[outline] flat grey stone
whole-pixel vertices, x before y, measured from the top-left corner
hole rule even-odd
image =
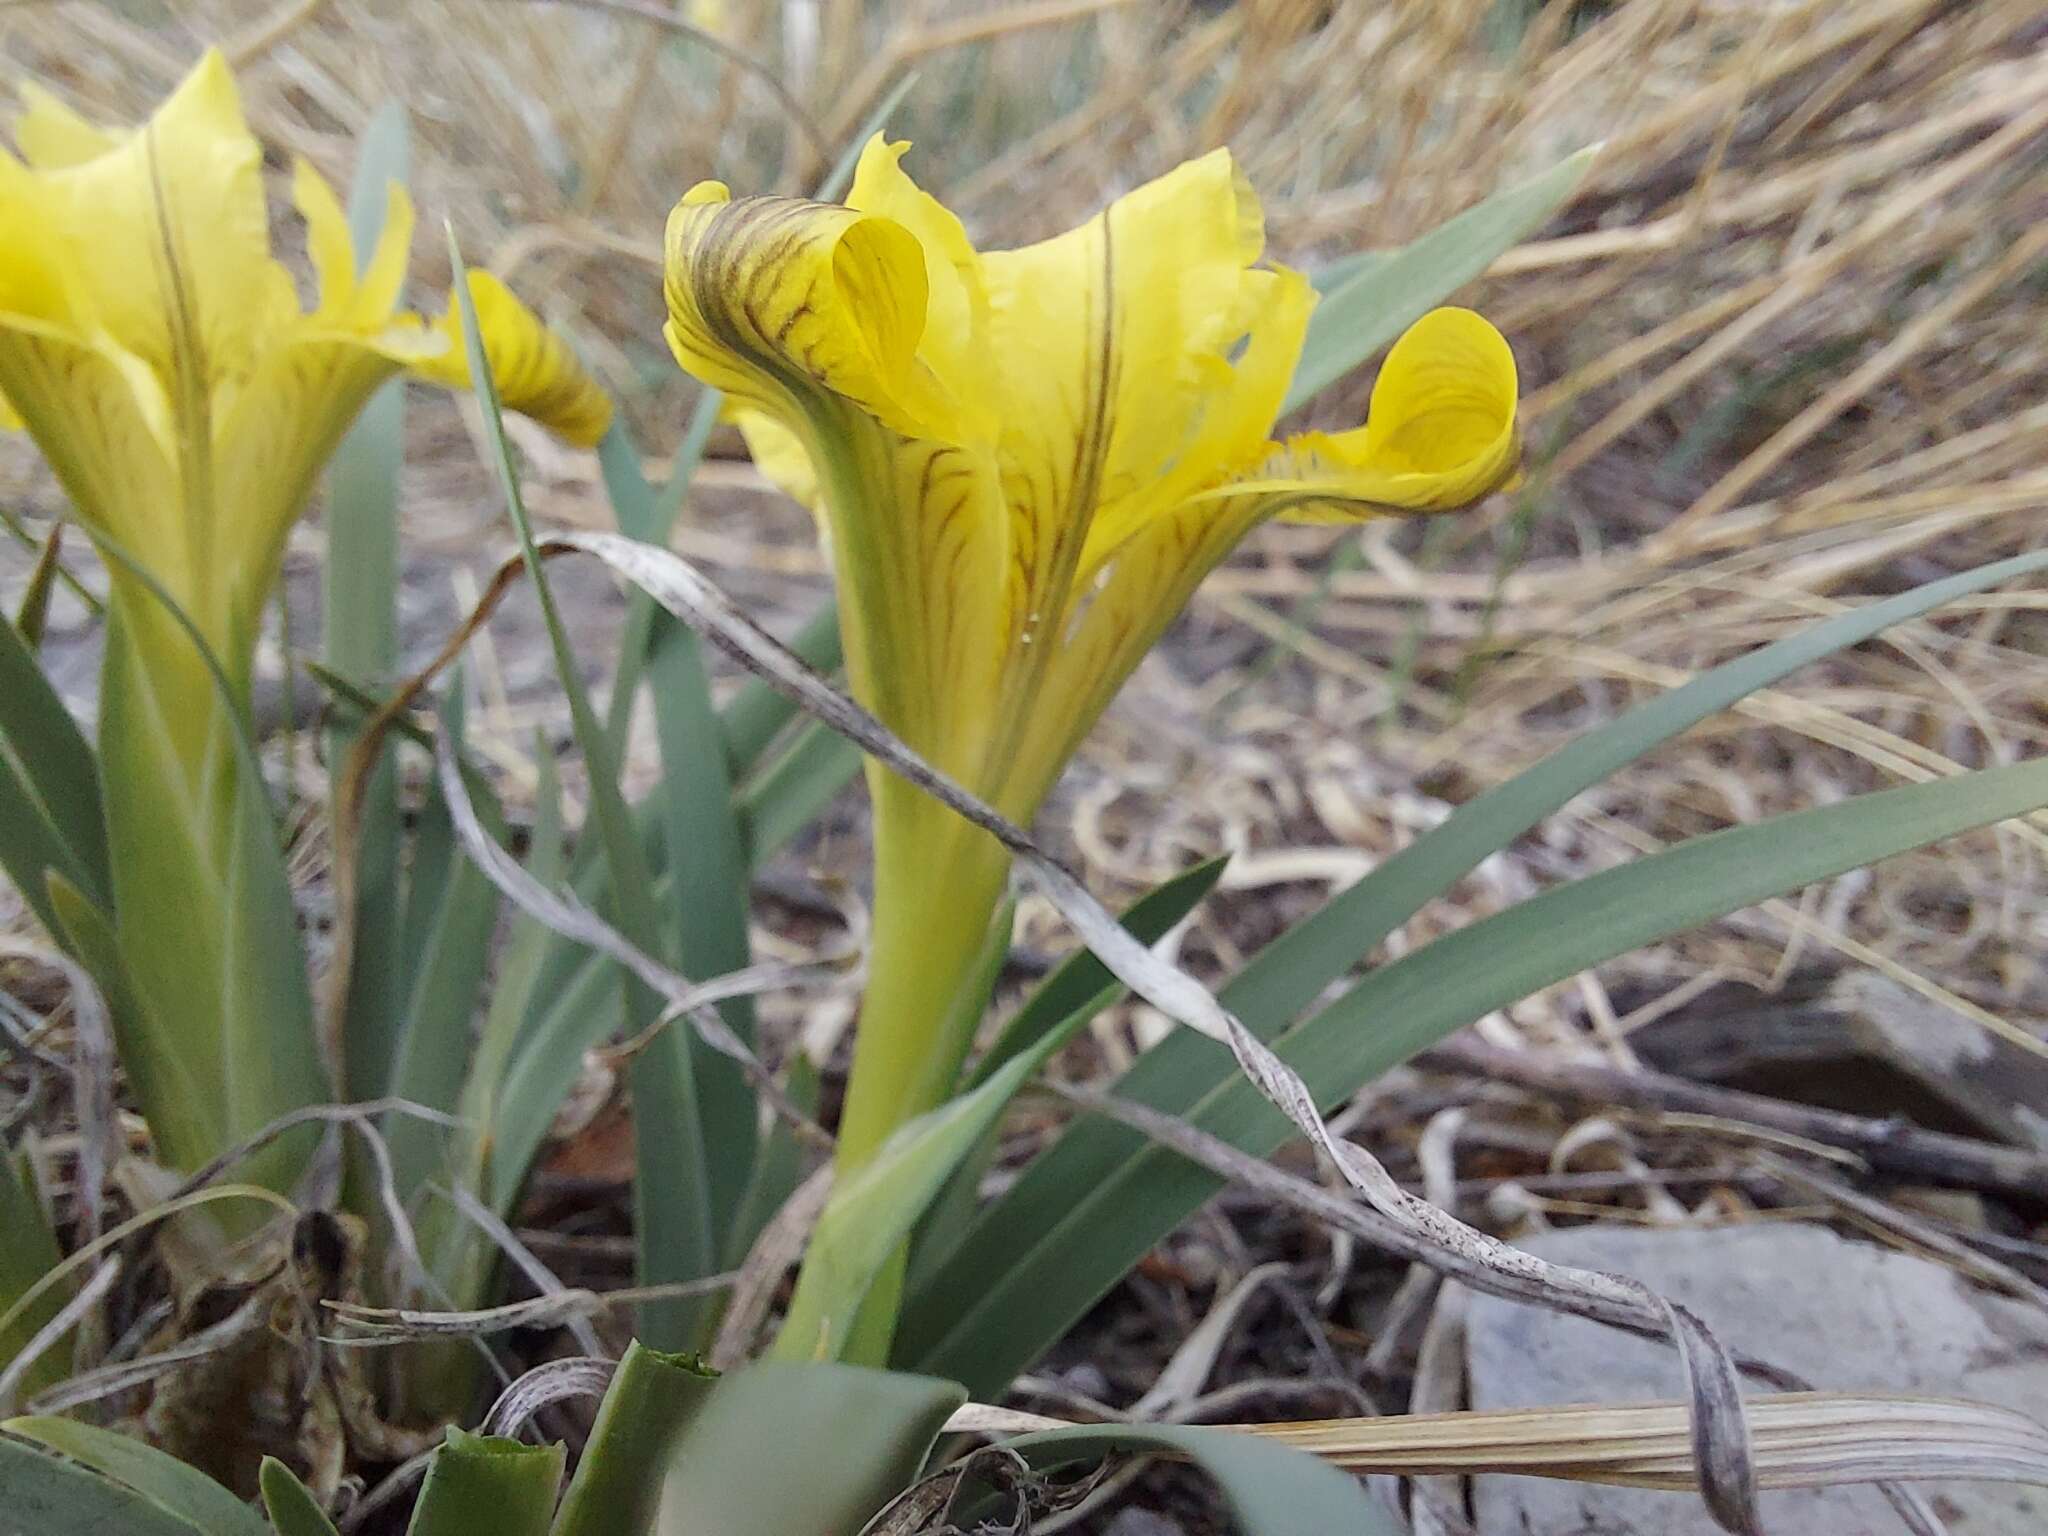
[[[1998,1403],[2048,1422],[2048,1318],[2023,1303],[1979,1291],[1942,1266],[1812,1226],[1762,1223],[1718,1229],[1580,1228],[1541,1235],[1523,1245],[1548,1260],[1631,1275],[1698,1313],[1723,1341],[1804,1376],[1820,1389],[1914,1392]],[[1621,1403],[1682,1397],[1681,1375],[1672,1350],[1592,1323],[1477,1295],[1469,1300],[1467,1354],[1471,1407],[1501,1409],[1581,1402]],[[1474,1479],[1474,1511],[1479,1536],[1719,1536],[1696,1495],[1487,1475]],[[1905,1528],[1884,1497],[1869,1486],[1765,1492],[1759,1507],[1771,1536],[1888,1536]],[[2002,1484],[1921,1484],[1955,1536],[2039,1536],[2048,1531],[2048,1489]]]

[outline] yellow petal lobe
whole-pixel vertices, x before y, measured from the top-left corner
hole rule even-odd
[[[466,276],[481,338],[502,405],[534,418],[566,440],[581,446],[593,446],[610,426],[612,402],[576,359],[566,342],[549,329],[494,274],[474,268]],[[411,361],[412,370],[421,377],[455,388],[472,387],[459,310],[452,299],[437,328],[449,344],[440,354]]]

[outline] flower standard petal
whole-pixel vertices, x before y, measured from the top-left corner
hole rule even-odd
[[[793,199],[730,200],[724,186],[706,182],[684,198],[669,219],[667,246],[668,341],[682,366],[728,395],[728,412],[749,434],[765,469],[817,508],[826,523],[839,584],[848,670],[858,692],[906,739],[958,770],[979,752],[994,703],[1003,529],[994,459],[974,419],[927,359],[929,264],[941,265],[940,289],[957,299],[956,315],[973,312],[970,276],[892,217]],[[864,158],[863,192],[892,198],[942,248],[946,231],[895,169],[895,150],[877,140]],[[968,256],[962,235],[952,258]]]

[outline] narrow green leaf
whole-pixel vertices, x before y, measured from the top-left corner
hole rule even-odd
[[[1076,1012],[1005,1062],[978,1085],[902,1126],[872,1159],[834,1189],[815,1227],[776,1348],[783,1359],[836,1360],[848,1341],[863,1299],[960,1163],[989,1132],[1022,1084],[1071,1037],[1088,1015]]]
[[[1811,663],[1964,596],[2048,570],[2048,550],[1978,567],[1839,615],[1713,669],[1623,714],[1468,804],[1261,951],[1221,994],[1249,1028],[1268,1038],[1414,913],[1490,856],[1609,774],[1733,703]],[[1122,1224],[1134,1223],[1156,1241],[1180,1218],[1168,1213],[1162,1225],[1144,1214],[1144,1197],[1134,1193],[1132,1209],[1110,1202],[1069,1229],[1070,1250],[1020,1259],[1049,1227],[1068,1216],[1075,1191],[1100,1190],[1115,1180],[1145,1143],[1126,1129],[1089,1120],[1076,1124],[1027,1168],[1013,1188],[985,1210],[952,1261],[912,1294],[903,1320],[899,1358],[915,1362],[953,1325],[961,1297],[973,1297],[999,1276],[1041,1262],[1093,1274],[1091,1302],[1122,1274],[1107,1254],[1100,1263],[1083,1258],[1097,1242],[1123,1246]],[[1178,1030],[1145,1054],[1117,1085],[1119,1094],[1170,1113],[1186,1114],[1233,1072],[1208,1041]],[[1050,1345],[1072,1320],[1056,1308],[1018,1313],[1004,1357],[1019,1367]]]
[[[791,744],[744,784],[737,804],[750,863],[756,867],[768,861],[816,818],[860,772],[861,753],[855,745],[818,721],[808,721],[796,733]]]
[[[966,1076],[964,1088],[977,1088],[1002,1066],[1039,1044],[1050,1031],[1068,1040],[1126,992],[1092,952],[1083,950],[1068,958],[1039,984]],[[997,1127],[991,1126],[958,1166],[916,1230],[909,1272],[912,1289],[921,1284],[966,1235],[978,1206],[980,1184],[998,1147]],[[1167,881],[1135,902],[1121,917],[1122,924],[1145,944],[1156,943],[1211,891],[1228,863],[1227,855],[1206,862]]]
[[[104,902],[108,888],[107,859],[99,769],[93,750],[38,664],[34,652],[11,623],[0,617],[0,746],[15,758],[24,784],[42,810],[79,873],[72,878]]]
[[[1402,1528],[1355,1477],[1304,1451],[1268,1439],[1224,1429],[1193,1426],[1138,1424],[1083,1426],[1017,1437],[1001,1443],[1041,1468],[1128,1452],[1158,1452],[1196,1464],[1218,1484],[1246,1536],[1324,1536],[1341,1531],[1348,1536],[1396,1536]]]
[[[756,1238],[798,1187],[804,1171],[803,1149],[789,1124],[779,1116],[770,1123],[754,1165],[753,1176],[734,1219],[727,1249],[728,1267],[739,1267]],[[784,1092],[790,1103],[807,1116],[816,1117],[820,1095],[820,1078],[808,1057],[798,1051],[787,1066]]]
[[[9,1433],[33,1441],[85,1465],[142,1495],[150,1504],[212,1536],[269,1536],[264,1521],[234,1494],[191,1466],[130,1436],[64,1418],[41,1416],[11,1419],[1,1426]]]
[[[1597,964],[1744,907],[1910,849],[2048,805],[2048,759],[1880,792],[1704,836],[1544,893],[1462,928],[1371,973],[1348,993],[1278,1039],[1277,1048],[1325,1105],[1341,1101],[1385,1070],[1478,1017]],[[959,1252],[991,1279],[987,1290],[954,1292],[969,1299],[948,1316],[924,1313],[924,1326],[905,1358],[959,1363],[960,1373],[978,1392],[995,1390],[1217,1187],[1209,1172],[1135,1138],[1113,1173],[1100,1186],[1068,1186],[1059,1210],[1045,1210],[1028,1242],[996,1261],[978,1243]],[[1187,1113],[1193,1122],[1255,1155],[1269,1155],[1290,1137],[1291,1126],[1232,1070],[1216,1078]]]
[[[763,1363],[724,1377],[686,1434],[672,1463],[660,1521],[661,1536],[855,1536],[876,1511],[916,1477],[946,1419],[965,1400],[962,1391],[950,1382],[835,1364]]]
[[[722,713],[721,719],[734,778],[741,779],[758,768],[761,755],[799,712],[795,702],[757,678],[750,678],[735,694]],[[816,671],[830,675],[842,665],[843,655],[836,603],[828,599],[787,643],[790,649]]]
[[[666,546],[718,415],[723,396],[707,386],[701,392],[671,463],[669,477],[658,497],[646,482],[638,454],[623,423],[616,420],[599,446],[600,464],[619,531],[637,539]],[[634,698],[655,642],[658,605],[637,587],[629,595],[608,712],[607,733],[615,757],[624,755]]]
[[[4,743],[0,743],[0,872],[5,872],[47,930],[55,935],[61,931],[47,894],[47,879],[53,872],[77,884],[90,883],[92,877],[80,864],[17,768]]]
[[[447,1439],[433,1454],[408,1530],[408,1536],[548,1536],[565,1462],[562,1445],[529,1446],[507,1438],[479,1436],[451,1427]]]
[[[706,1183],[700,1175],[707,1161],[687,1030],[663,1030],[635,1059],[630,1076],[636,1138],[635,1229],[640,1247],[640,1279],[647,1284],[692,1280],[714,1273],[718,1257]],[[557,671],[570,706],[573,730],[588,770],[592,810],[610,877],[608,885],[611,917],[629,940],[653,956],[663,954],[650,870],[622,795],[609,738],[592,709],[538,553],[502,421],[498,396],[466,283],[454,283],[470,368],[492,456],[549,637]],[[701,1304],[680,1300],[643,1307],[639,1318],[641,1335],[664,1347],[691,1344],[704,1313]],[[658,1001],[643,983],[624,975],[627,1027],[639,1029],[658,1015]],[[452,226],[446,230],[452,271],[465,271]]]
[[[316,1042],[312,998],[293,898],[266,786],[229,683],[187,617],[133,558],[103,543],[141,590],[109,606],[101,696],[100,734],[115,934],[134,995],[147,999],[150,1040],[140,1039],[141,1019],[115,1020],[124,1067],[157,1136],[159,1155],[176,1168],[197,1166],[292,1109],[330,1097]],[[289,1188],[318,1137],[311,1127],[253,1155],[244,1176],[273,1188]],[[173,1103],[189,1073],[200,1084],[199,1103]],[[174,1133],[211,1122],[203,1141],[183,1145]],[[178,743],[197,740],[197,761],[184,760]]]
[[[0,1232],[7,1236],[0,1244],[0,1315],[11,1311],[23,1296],[57,1266],[62,1256],[45,1208],[32,1187],[25,1158],[12,1154],[0,1143]],[[60,1309],[67,1297],[62,1290],[51,1290],[0,1333],[0,1369],[4,1369]],[[66,1375],[72,1347],[67,1337],[49,1350],[31,1367],[23,1384],[25,1396],[54,1384]]]
[[[651,614],[648,662],[664,776],[654,794],[664,814],[668,878],[669,947],[684,974],[698,980],[744,968],[752,960],[748,926],[749,871],[736,818],[724,745],[697,636],[664,612]],[[750,1181],[758,1139],[756,1097],[737,1064],[685,1029],[683,1047],[690,1053],[705,1160],[699,1175],[706,1188],[714,1243],[722,1253],[730,1248],[732,1217]],[[624,426],[615,424],[600,447],[600,464],[621,525],[647,520],[640,511],[655,500]],[[738,998],[719,1006],[723,1019],[744,1042],[754,1039],[752,999]],[[668,1157],[672,1150],[643,1142],[657,1157]]]
[[[310,1491],[285,1464],[274,1457],[265,1456],[261,1464],[259,1479],[264,1505],[277,1536],[338,1536],[337,1529]]]
[[[44,635],[50,599],[62,566],[61,558],[63,521],[55,521],[51,526],[25,587],[17,612],[15,624],[23,638],[32,649],[40,647]]]
[[[713,1395],[719,1378],[694,1356],[663,1354],[635,1342],[628,1347],[600,1406],[591,1436],[563,1502],[553,1536],[650,1536],[660,1508],[664,1480],[677,1447]]]
[[[389,1092],[431,1110],[454,1111],[470,1060],[472,1025],[482,998],[499,911],[499,894],[487,878],[458,848],[432,905],[425,903],[417,921],[424,930],[419,959],[402,1011]],[[408,1202],[444,1160],[448,1132],[416,1116],[394,1114],[384,1126],[399,1195]],[[487,833],[503,841],[503,817],[487,785],[472,786],[472,802]],[[444,820],[447,812],[436,789],[433,796]],[[459,679],[450,691],[459,694]]]
[[[1541,226],[1577,189],[1597,155],[1597,147],[1583,150],[1533,178],[1498,193],[1395,252],[1352,258],[1348,268],[1340,264],[1341,279],[1322,288],[1282,414],[1300,407],[1384,347],[1416,319],[1482,273],[1494,259]]]
[[[176,1515],[161,1506],[83,1466],[31,1448],[18,1441],[0,1438],[0,1530],[0,1536],[218,1536],[215,1532]]]
[[[378,696],[386,692],[395,677],[398,660],[397,600],[402,585],[398,541],[399,475],[404,453],[405,384],[395,379],[376,392],[341,441],[330,463],[325,518],[327,552],[323,567],[323,655],[327,668]],[[388,1092],[409,975],[398,961],[402,923],[399,895],[402,833],[395,748],[386,746],[362,792],[359,812],[353,947],[342,1034],[346,1088],[354,1099],[376,1098]],[[386,102],[371,119],[359,142],[356,173],[350,191],[349,220],[358,273],[363,271],[382,233],[390,185],[407,181],[410,157],[406,114],[398,102]],[[358,731],[352,723],[329,729],[326,745],[334,794]]]

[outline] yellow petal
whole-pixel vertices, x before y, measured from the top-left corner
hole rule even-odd
[[[200,389],[214,376],[246,369],[266,332],[298,312],[289,274],[271,259],[259,146],[245,125],[232,75],[218,52],[209,52],[141,129],[123,136],[103,154],[40,172],[49,225],[33,233],[38,242],[62,245],[76,304],[124,350],[148,362],[174,391]]]
[[[1513,353],[1500,333],[1482,317],[1467,309],[1441,308],[1420,318],[1392,347],[1373,390],[1366,426],[1340,434],[1311,433],[1289,440],[1250,480],[1232,488],[1231,494],[1256,493],[1269,497],[1279,515],[1301,521],[1340,521],[1387,512],[1435,512],[1469,506],[1506,485],[1518,471],[1520,450],[1516,424],[1517,378]]]
[[[775,487],[816,514],[824,511],[818,474],[800,436],[770,414],[728,402],[723,415],[741,429],[754,465]]]
[[[707,183],[691,191],[670,214],[666,239],[665,286],[669,344],[683,368],[748,405],[785,418],[834,407],[830,397],[838,396],[908,437],[959,437],[937,382],[917,353],[926,325],[928,287],[923,249],[914,235],[892,219],[795,199],[763,198],[730,202],[721,184]]]
[[[29,81],[21,87],[20,95],[24,110],[14,122],[14,136],[22,157],[33,168],[44,171],[75,165],[111,151],[119,142],[118,136],[88,121],[38,84]]]
[[[1243,409],[1211,415],[1233,393],[1231,360],[1275,300],[1270,274],[1252,271],[1264,241],[1257,201],[1229,153],[1219,149],[1135,190],[1074,231],[1021,250],[984,255],[992,322],[990,349],[1003,376],[1001,448],[1012,506],[1016,577],[1012,598],[1023,633],[1070,582],[1097,508],[1143,495],[1162,507],[1262,440],[1272,424]]]
[[[399,328],[373,341],[310,328],[265,350],[245,386],[224,399],[214,419],[214,475],[219,515],[217,541],[234,556],[222,563],[220,603],[235,625],[253,633],[275,580],[287,533],[342,437],[376,389],[400,371],[407,349],[433,345],[423,327]]]
[[[579,363],[565,341],[551,331],[494,274],[472,268],[466,277],[477,316],[479,331],[502,405],[540,421],[564,439],[582,446],[593,446],[610,426],[612,407],[610,399]],[[448,344],[444,351],[412,362],[414,373],[455,389],[472,387],[459,310],[452,299],[437,328]]]
[[[1177,461],[1123,499],[1098,509],[1089,529],[1074,587],[1085,594],[1100,568],[1153,523],[1177,517],[1179,508],[1199,493],[1262,462],[1272,449],[1268,435],[1289,389],[1316,299],[1312,285],[1301,274],[1281,268],[1245,273],[1244,298],[1251,313],[1247,334],[1233,361],[1209,360],[1213,383],[1190,404],[1189,413],[1198,436]]]
[[[344,315],[350,313],[356,289],[356,260],[348,221],[332,188],[308,159],[296,156],[294,164],[293,196],[295,205],[305,221],[308,254],[315,270],[318,298],[317,312],[323,315]]]
[[[900,164],[910,145],[906,142],[889,143],[879,133],[869,140],[857,165],[846,205],[853,210],[886,218],[910,232],[921,248],[927,293],[924,319],[916,354],[935,377],[950,405],[963,416],[958,429],[962,436],[985,437],[995,421],[992,387],[999,369],[989,346],[989,306],[982,263],[957,216],[916,185]]]

